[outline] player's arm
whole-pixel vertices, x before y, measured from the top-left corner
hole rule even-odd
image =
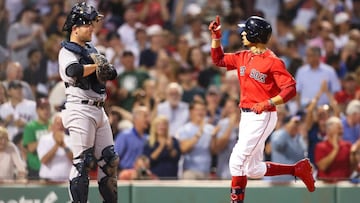
[[[228,70],[236,69],[237,65],[235,63],[237,62],[234,60],[232,60],[232,63],[228,62],[225,61],[224,58],[225,55],[221,46],[221,41],[220,43],[221,37],[221,32],[220,17],[218,16],[216,16],[216,20],[211,22],[208,29],[210,30],[211,34],[212,41],[211,44],[211,56],[213,63],[214,64],[219,67],[227,67]]]
[[[95,64],[88,64],[84,65],[79,63],[71,63],[66,69],[66,75],[70,77],[74,77],[79,78],[85,77],[89,75],[95,71],[97,67],[97,65]]]
[[[276,106],[277,105],[283,104],[285,103],[295,96],[296,96],[296,89],[295,84],[293,84],[281,90],[281,92],[276,96],[269,99],[269,102],[274,105]]]
[[[83,73],[82,77],[85,77],[89,75],[95,71],[97,67],[97,65],[95,64],[86,64],[88,65],[83,65],[84,70]]]
[[[277,105],[282,104],[287,102],[296,96],[297,92],[296,91],[296,82],[295,80],[292,76],[287,70],[284,63],[280,60],[276,60],[273,67],[273,77],[277,86],[281,89],[280,93],[276,96],[272,98],[271,97],[269,102],[270,102],[275,105]]]
[[[283,88],[282,88],[280,93],[274,97],[268,99],[268,100],[258,103],[257,103],[252,107],[252,111],[258,114],[262,113],[263,111],[268,110],[278,105],[286,103],[288,101],[296,95],[296,89],[295,84],[292,84],[288,86]]]

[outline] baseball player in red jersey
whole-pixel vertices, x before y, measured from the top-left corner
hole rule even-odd
[[[274,129],[277,121],[276,105],[285,103],[296,95],[296,90],[295,86],[296,82],[286,69],[284,64],[271,50],[267,49],[266,44],[271,36],[272,30],[271,25],[264,19],[257,16],[253,16],[247,19],[245,23],[239,25],[243,30],[241,33],[243,44],[249,49],[233,53],[224,53],[220,44],[221,32],[220,18],[217,16],[215,21],[211,22],[209,26],[212,37],[212,44],[211,55],[214,64],[220,67],[225,67],[229,70],[237,70],[238,78],[240,85],[240,96],[241,120],[239,126],[239,136],[238,141],[234,147],[229,162],[230,172],[232,176],[231,189],[231,203],[244,203],[244,198],[245,190],[247,183],[247,177],[254,178],[260,178],[264,176],[271,176],[289,174],[298,177],[303,181],[310,192],[315,190],[315,181],[312,174],[312,168],[308,159],[303,159],[292,165],[288,165],[270,162],[263,162],[263,152],[265,141]]]

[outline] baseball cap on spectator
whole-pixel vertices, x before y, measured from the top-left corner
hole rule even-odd
[[[334,23],[337,25],[347,22],[350,20],[350,17],[348,13],[344,12],[341,12],[337,13],[334,17]]]
[[[20,81],[16,80],[12,80],[14,81],[10,81],[8,85],[8,89],[17,88],[22,88],[23,87]]]
[[[200,14],[202,10],[200,6],[199,5],[195,3],[192,3],[188,5],[186,9],[186,14],[190,15],[191,16],[196,16]]]
[[[153,24],[155,25],[152,25],[148,27],[147,26],[146,32],[148,36],[162,35],[164,32],[161,26],[157,24]]]
[[[39,108],[50,107],[50,105],[49,100],[45,97],[40,97],[42,98],[38,98],[36,101],[36,108]]]

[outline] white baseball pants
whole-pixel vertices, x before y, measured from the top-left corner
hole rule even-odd
[[[266,172],[266,166],[263,160],[263,151],[265,146],[265,142],[268,137],[274,129],[277,122],[277,111],[271,112],[264,112],[260,114],[256,114],[252,112],[242,112],[239,127],[239,135],[238,140],[236,144],[233,149],[232,153],[230,157],[229,164],[230,172],[232,176],[247,176],[251,178],[259,178],[263,177]]]

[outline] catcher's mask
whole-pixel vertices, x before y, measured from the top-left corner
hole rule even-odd
[[[66,21],[63,27],[63,31],[66,31],[71,32],[73,26],[75,25],[79,26],[82,25],[91,24],[93,20],[94,21],[98,21],[101,20],[104,16],[98,13],[94,7],[92,6],[87,5],[86,2],[82,2],[74,5],[70,13],[67,17]]]

